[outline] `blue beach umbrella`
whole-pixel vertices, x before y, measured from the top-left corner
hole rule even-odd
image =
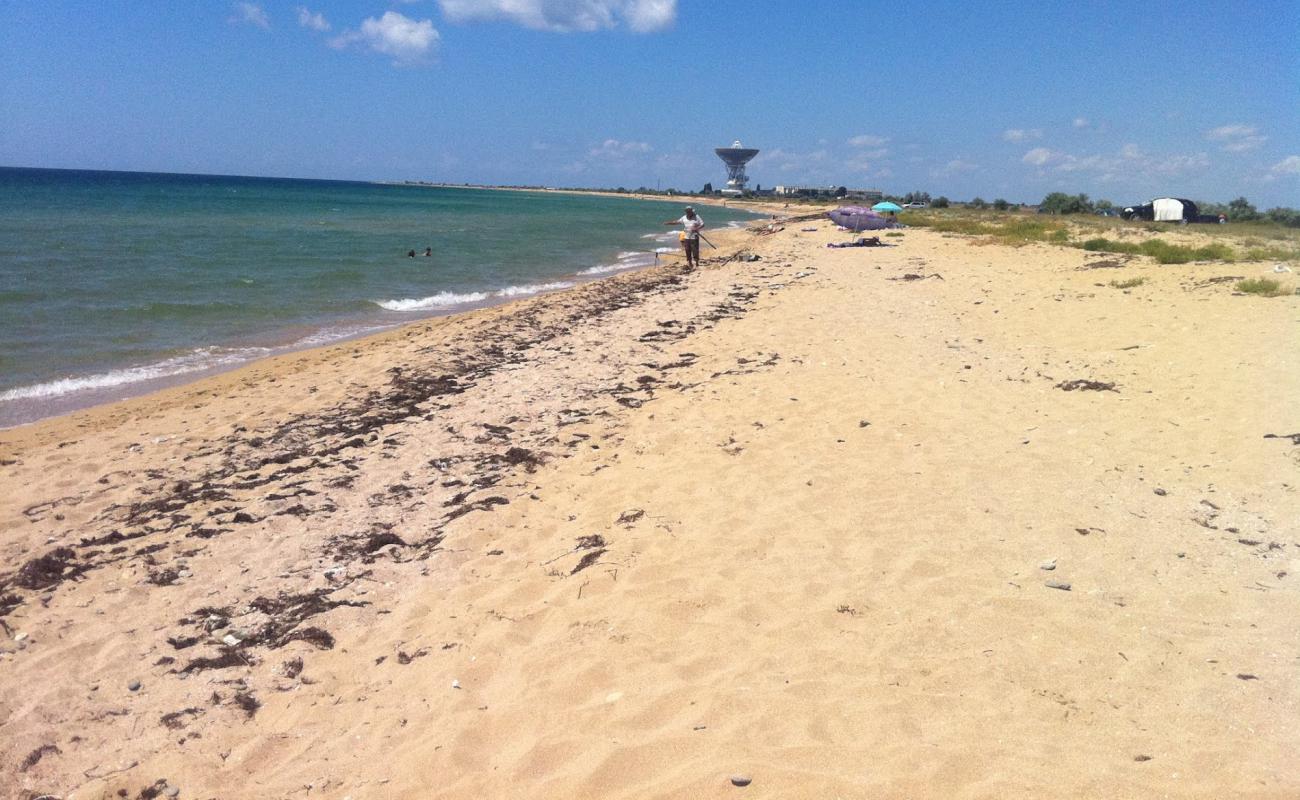
[[[899,212],[904,209],[893,202],[883,201],[872,206],[872,210],[880,212]]]

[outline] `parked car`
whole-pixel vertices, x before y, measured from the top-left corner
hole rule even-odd
[[[912,202],[903,204],[902,208],[913,209],[923,209],[927,207],[927,203],[921,202]]]
[[[1121,215],[1126,220],[1140,220],[1162,222],[1177,222],[1183,224],[1201,221],[1197,206],[1193,201],[1179,198],[1157,198],[1146,204],[1131,206],[1124,209]]]

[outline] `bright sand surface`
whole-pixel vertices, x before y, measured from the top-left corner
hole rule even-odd
[[[917,229],[884,239],[892,248],[825,249],[847,235],[805,221],[771,236],[733,235],[758,261],[712,259],[690,274],[672,265],[253,365],[180,388],[0,433],[0,549],[13,596],[0,663],[0,786],[5,797],[147,797],[169,785],[183,798],[1297,797],[1300,793],[1300,436],[1300,297],[1238,297],[1226,275],[1263,275],[1268,264],[1163,265],[1041,245],[1013,249]],[[1114,383],[1113,390],[1071,389],[1071,381]],[[1124,291],[1108,283],[1137,276],[1147,283]]]

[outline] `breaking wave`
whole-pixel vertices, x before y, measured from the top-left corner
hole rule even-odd
[[[490,292],[469,292],[465,293],[443,292],[423,298],[410,298],[373,301],[376,305],[388,311],[405,312],[453,308],[483,302],[493,298],[506,299],[521,297],[573,287],[574,283],[566,280],[546,283],[508,286],[502,289]]]
[[[65,378],[37,384],[17,387],[0,393],[0,402],[29,399],[54,398],[86,390],[107,389],[242,363],[271,353],[271,348],[227,348],[205,347],[151,364],[118,369],[86,376]]]

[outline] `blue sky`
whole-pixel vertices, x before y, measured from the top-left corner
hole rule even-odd
[[[819,2],[688,0],[367,0],[132,2],[0,0],[0,165],[117,169],[331,178],[601,186],[697,187],[726,179],[712,149],[738,139],[763,151],[750,167],[751,184],[828,184],[1032,202],[1057,189],[1127,203],[1165,194],[1221,201],[1244,195],[1260,206],[1300,206],[1300,4],[1287,0],[1235,4]]]

